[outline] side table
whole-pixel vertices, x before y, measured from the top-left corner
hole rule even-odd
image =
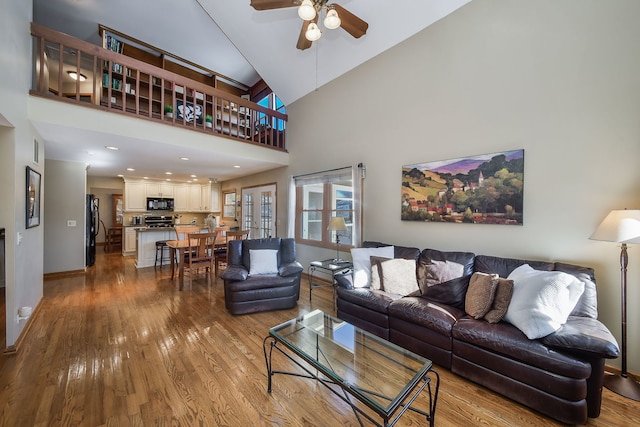
[[[309,289],[309,299],[312,300],[312,289],[315,287],[321,287],[325,285],[313,284],[313,276],[316,271],[326,273],[331,275],[331,283],[333,299],[335,305],[336,289],[337,283],[335,280],[335,275],[354,267],[351,261],[347,261],[331,259],[326,260],[316,261],[312,261],[308,267]]]

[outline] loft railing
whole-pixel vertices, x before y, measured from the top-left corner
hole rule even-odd
[[[183,76],[33,23],[30,28],[33,40],[33,73],[31,94],[65,102],[77,103],[85,106],[170,124],[284,151],[287,115]],[[78,78],[73,79],[73,72]]]

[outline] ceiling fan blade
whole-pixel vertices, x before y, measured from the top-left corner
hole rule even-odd
[[[267,10],[281,8],[291,7],[298,6],[300,2],[296,2],[293,0],[251,0],[251,5],[254,9],[259,10]]]
[[[359,38],[365,34],[368,28],[368,23],[358,17],[352,13],[345,9],[339,5],[334,3],[332,5],[335,9],[341,21],[341,27],[355,38]]]
[[[312,42],[307,39],[305,35],[306,32],[310,23],[315,22],[317,23],[317,15],[313,20],[305,21],[303,21],[303,22],[297,43],[296,47],[300,50],[304,50],[309,48],[312,46]]]

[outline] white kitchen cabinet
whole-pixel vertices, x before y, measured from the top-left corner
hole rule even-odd
[[[211,212],[211,184],[206,183],[208,184],[203,184],[200,186],[201,192],[201,212]]]
[[[137,182],[125,182],[124,187],[124,211],[129,212],[142,212],[146,211],[146,186],[144,182]]]
[[[192,184],[189,188],[189,212],[201,212],[201,201],[202,197],[200,185],[196,185]]]
[[[123,251],[123,255],[130,255],[136,253],[136,227],[132,227],[128,226],[125,227],[124,240]]]
[[[172,184],[161,182],[146,182],[146,197],[151,197],[174,198],[174,185]]]
[[[189,198],[190,184],[175,184],[174,187],[174,212],[188,212],[190,207],[189,202]]]
[[[220,188],[220,184],[216,183],[212,183],[210,186],[211,188],[210,195],[211,205],[209,211],[210,212],[219,212],[221,211],[220,204],[221,197]]]

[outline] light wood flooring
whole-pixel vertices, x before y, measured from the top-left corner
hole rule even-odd
[[[330,288],[315,289],[313,302],[309,302],[307,283],[304,278],[300,301],[296,309],[231,317],[224,308],[222,282],[217,280],[211,287],[204,278],[194,280],[192,288],[178,291],[167,267],[136,270],[131,259],[99,251],[96,264],[85,276],[45,280],[43,301],[16,356],[0,356],[0,426],[357,426],[357,422],[350,408],[321,385],[311,380],[280,375],[274,377],[273,393],[266,393],[267,379],[262,343],[270,327],[317,308],[333,312]],[[454,375],[444,369],[437,369],[442,376],[435,426],[555,426],[559,424],[503,397]],[[602,415],[589,421],[588,426],[640,426],[640,403],[627,400],[605,390]],[[408,412],[399,422],[400,426],[426,425],[424,417]],[[416,406],[427,408],[427,398],[421,395]],[[291,364],[281,358],[275,363],[283,369]]]

